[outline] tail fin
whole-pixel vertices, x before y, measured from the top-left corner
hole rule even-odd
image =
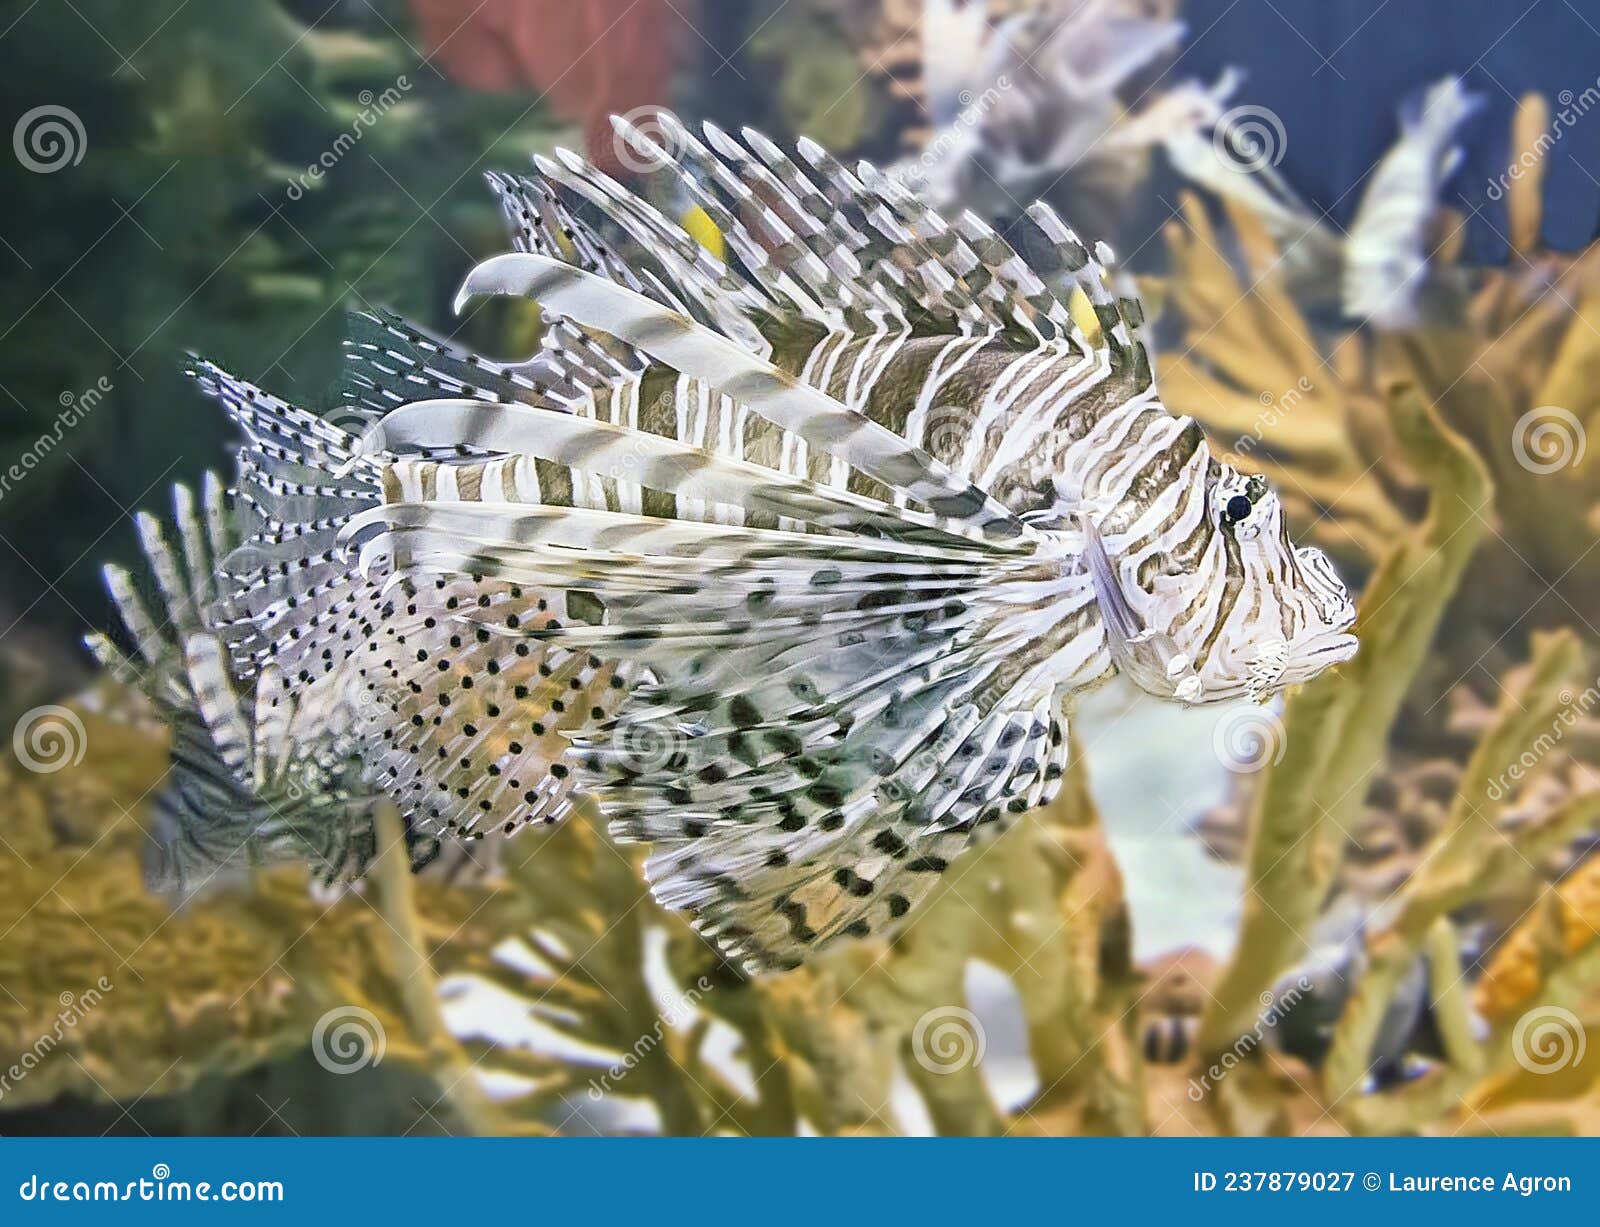
[[[1404,138],[1423,139],[1442,148],[1452,142],[1460,125],[1484,105],[1484,97],[1467,91],[1459,77],[1448,76],[1428,87],[1422,95],[1409,98],[1401,105],[1400,118]]]
[[[461,622],[461,610],[519,602],[531,622],[575,618],[567,598],[515,585],[482,585],[477,577],[415,579],[395,576],[386,562],[362,567],[340,539],[349,526],[388,501],[469,502],[560,498],[551,468],[480,445],[406,443],[403,458],[374,446],[373,438],[302,410],[205,364],[200,378],[245,436],[238,453],[238,497],[252,515],[251,529],[220,561],[219,632],[229,641],[234,670],[251,677],[281,676],[285,702],[293,697],[294,745],[334,746],[338,776],[306,786],[365,803],[386,793],[399,806],[420,841],[448,831],[470,837],[509,832],[531,821],[554,822],[569,809],[570,779],[556,764],[573,723],[612,708],[622,693],[611,666],[582,653],[503,648]],[[543,382],[465,355],[387,316],[358,317],[351,355],[356,375],[374,405],[386,405],[421,386],[457,392],[463,404],[494,412],[550,404]],[[365,427],[369,418],[357,412],[348,424]]]
[[[188,894],[251,864],[288,857],[306,858],[330,880],[357,871],[374,853],[370,814],[350,791],[325,746],[315,759],[297,747],[315,734],[295,727],[294,710],[274,672],[253,680],[231,668],[221,629],[226,607],[218,590],[218,563],[233,551],[249,515],[227,497],[216,474],[207,473],[198,500],[186,486],[174,487],[175,549],[157,518],[141,513],[137,524],[154,592],[148,602],[132,574],[116,566],[105,568],[106,581],[132,645],[126,652],[105,634],[88,635],[87,646],[117,680],[142,692],[172,727],[171,773],[157,795],[147,871],[154,885]]]

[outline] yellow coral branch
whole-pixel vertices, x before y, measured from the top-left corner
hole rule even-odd
[[[1200,1054],[1218,1054],[1249,1030],[1260,1007],[1260,995],[1303,951],[1342,852],[1343,832],[1352,827],[1374,765],[1382,761],[1388,730],[1427,651],[1444,610],[1481,535],[1479,513],[1492,496],[1488,475],[1470,448],[1409,388],[1396,388],[1390,398],[1395,427],[1410,460],[1431,489],[1429,513],[1423,525],[1391,550],[1364,594],[1357,630],[1363,645],[1354,661],[1308,686],[1287,704],[1285,756],[1268,774],[1252,808],[1246,894],[1238,946],[1216,989],[1216,999],[1201,1025]]]
[[[1576,668],[1580,657],[1576,637],[1561,633],[1536,640],[1532,676],[1522,694],[1503,698],[1495,725],[1476,747],[1445,828],[1428,848],[1421,865],[1400,895],[1396,920],[1369,942],[1371,961],[1338,1026],[1324,1072],[1324,1086],[1330,1102],[1348,1110],[1351,1121],[1357,1120],[1355,1097],[1369,1077],[1368,1063],[1388,1005],[1399,983],[1415,963],[1431,927],[1469,899],[1484,881],[1517,873],[1519,861],[1529,871],[1532,867],[1499,830],[1495,820],[1499,806],[1489,795],[1494,778],[1505,763],[1515,760],[1554,718],[1561,705],[1559,689]]]
[[[441,1095],[462,1122],[477,1135],[495,1135],[511,1132],[510,1123],[483,1092],[470,1062],[446,1024],[439,1003],[437,978],[433,971],[416,904],[416,895],[401,817],[393,802],[379,803],[373,822],[380,849],[373,870],[377,909],[384,920],[388,947],[407,1017],[415,1036],[429,1051]]]

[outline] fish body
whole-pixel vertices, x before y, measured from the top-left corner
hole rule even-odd
[[[926,36],[928,104],[935,127],[920,153],[899,163],[892,173],[913,185],[936,210],[969,208],[992,222],[1012,219],[1025,203],[1041,196],[1073,200],[1078,211],[1094,209],[1098,225],[1111,226],[1126,212],[1126,201],[1145,173],[1144,153],[1152,131],[1186,119],[1180,107],[1151,107],[1132,120],[1119,93],[1162,56],[1177,50],[1186,29],[1181,22],[1153,19],[1123,0],[1064,0],[1014,13],[984,30],[986,5],[941,6],[936,25]]]
[[[1401,108],[1399,139],[1379,162],[1364,192],[1346,240],[1343,293],[1345,313],[1391,328],[1414,327],[1419,318],[1417,305],[1429,271],[1429,240],[1437,203],[1464,155],[1457,137],[1462,126],[1483,105],[1483,97],[1466,92],[1459,78],[1447,77],[1431,86],[1421,98]]]
[[[902,922],[960,853],[1053,796],[1065,771],[1071,698],[1121,668],[1154,694],[1191,703],[1274,691],[1350,655],[1353,608],[1325,558],[1290,543],[1272,492],[1213,458],[1196,423],[1167,413],[1155,393],[1137,304],[1106,289],[1108,250],[1089,248],[1044,205],[1027,213],[1047,265],[1035,268],[971,213],[948,221],[865,162],[850,170],[808,141],[793,159],[757,133],[692,132],[667,115],[653,134],[618,132],[701,207],[727,245],[725,263],[620,184],[569,152],[538,160],[535,178],[494,177],[517,248],[472,270],[459,297],[528,296],[548,323],[541,354],[505,365],[454,349],[388,316],[361,317],[351,343],[350,410],[365,428],[347,431],[216,372],[207,381],[244,435],[236,486],[257,527],[222,563],[212,625],[240,678],[274,669],[294,693],[335,695],[325,708],[365,712],[355,729],[366,786],[398,803],[415,830],[435,838],[469,837],[563,817],[578,794],[593,798],[617,839],[649,842],[652,889],[752,972],[793,966],[831,941],[882,932]],[[1087,334],[1068,307],[1076,293],[1098,325]]]
[[[1199,124],[1171,124],[1162,142],[1173,167],[1185,177],[1246,208],[1261,221],[1281,249],[1276,265],[1298,301],[1315,312],[1329,311],[1385,329],[1410,328],[1451,311],[1449,278],[1430,262],[1443,192],[1461,159],[1460,130],[1484,100],[1466,91],[1457,77],[1445,77],[1399,109],[1399,135],[1374,168],[1363,190],[1348,232],[1342,234],[1297,195],[1276,168],[1286,138],[1275,115],[1254,105],[1201,117]],[[1278,129],[1273,138],[1252,147],[1242,140],[1263,117]],[[1228,73],[1213,91],[1219,104],[1238,83],[1237,74]]]

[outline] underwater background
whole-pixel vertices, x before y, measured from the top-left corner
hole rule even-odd
[[[1274,2],[1260,0],[154,0],[37,0],[0,9],[1,112],[11,127],[0,250],[0,1133],[337,1133],[1577,1133],[1600,1128],[1600,578],[1600,471],[1586,444],[1600,406],[1600,13],[1578,0]],[[1217,450],[1277,486],[1297,537],[1326,549],[1359,597],[1361,655],[1276,705],[1181,710],[1109,686],[1085,700],[1062,797],[953,872],[925,917],[894,940],[840,948],[801,970],[749,981],[648,896],[634,856],[585,819],[452,856],[413,876],[393,849],[357,887],[329,888],[295,865],[240,866],[179,901],[147,884],[152,806],[168,769],[166,735],[137,695],[98,673],[80,638],[116,622],[98,567],[138,558],[134,512],[169,509],[170,487],[224,463],[228,428],[183,370],[200,353],[298,403],[333,413],[347,311],[384,307],[504,360],[538,347],[538,312],[500,299],[456,318],[449,304],[466,269],[505,246],[498,204],[482,179],[563,144],[628,177],[605,117],[664,108],[890,165],[942,210],[971,209],[1002,230],[1036,197],[1113,247],[1151,322],[1162,400],[1204,424]],[[720,236],[680,200],[655,201],[714,251]]]

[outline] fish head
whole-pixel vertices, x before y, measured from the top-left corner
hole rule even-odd
[[[1187,511],[1176,514],[1165,538],[1103,535],[1092,516],[1084,516],[1085,556],[1104,623],[1108,647],[1120,671],[1151,693],[1191,704],[1248,697],[1263,701],[1288,686],[1305,682],[1356,653],[1355,606],[1329,559],[1315,547],[1297,547],[1289,537],[1281,504],[1264,479],[1207,458]]]

